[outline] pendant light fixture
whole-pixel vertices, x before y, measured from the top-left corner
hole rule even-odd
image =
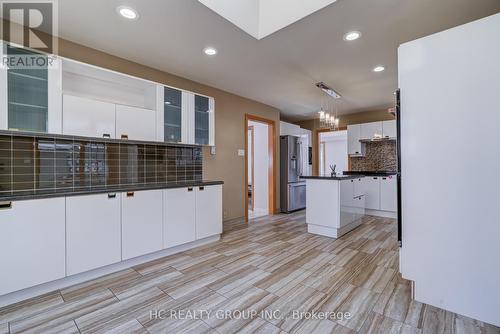
[[[320,127],[323,128],[329,129],[332,131],[338,130],[339,126],[339,122],[338,113],[341,95],[331,88],[322,82],[316,84],[316,86],[322,90],[327,96],[322,96],[321,107],[319,114]],[[323,97],[327,98],[326,99],[325,108],[323,106]]]

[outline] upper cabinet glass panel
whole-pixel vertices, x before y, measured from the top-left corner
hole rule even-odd
[[[182,138],[182,91],[166,87],[165,86],[164,95],[164,142],[181,142]]]
[[[11,129],[24,131],[47,132],[48,122],[48,71],[47,67],[34,69],[14,68],[9,68],[7,72],[8,92],[8,128]],[[6,53],[10,56],[14,55],[25,56],[32,55],[37,53],[24,49],[16,48],[6,44]]]
[[[195,95],[195,144],[202,145],[209,145],[209,134],[210,130],[209,123],[209,117],[210,107],[209,98],[203,96]]]

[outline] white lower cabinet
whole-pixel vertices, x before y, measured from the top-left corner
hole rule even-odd
[[[164,248],[169,248],[191,242],[196,240],[196,197],[194,187],[188,188],[168,189],[164,190]]]
[[[128,192],[121,193],[121,212],[122,258],[124,260],[133,258],[158,251],[163,248],[163,190],[146,190],[148,191]]]
[[[397,212],[397,181],[396,176],[388,176],[386,177],[382,177],[380,183],[380,210],[385,211]]]
[[[185,244],[222,233],[222,184],[198,187],[75,196],[63,198],[30,200],[11,203],[0,203],[0,296],[5,294],[81,273],[169,248]]]
[[[364,189],[366,204],[366,209],[376,210],[380,210],[380,177],[365,177],[363,183],[364,181]]]
[[[213,186],[195,187],[196,201],[196,238],[200,239],[220,234],[222,233],[222,185],[211,185]]]
[[[53,199],[45,199],[13,202],[11,208],[8,203],[2,205],[0,213],[0,295],[5,294],[65,277],[65,198],[55,198]]]
[[[101,267],[121,261],[121,242],[120,199],[119,194],[100,194],[94,195],[66,197],[66,216],[67,276],[72,275]]]
[[[364,195],[365,195],[364,180],[366,178],[362,177],[361,178],[357,178],[350,181],[354,183],[353,197],[358,197]]]

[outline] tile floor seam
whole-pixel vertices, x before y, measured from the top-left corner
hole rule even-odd
[[[81,331],[78,326],[76,322],[76,319],[72,319],[72,320],[76,327],[79,333],[82,334]]]
[[[145,332],[149,334],[151,332],[138,320],[140,319],[134,318],[134,320],[136,320],[145,331]]]

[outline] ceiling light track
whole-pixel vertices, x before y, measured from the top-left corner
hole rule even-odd
[[[316,84],[316,87],[320,88],[321,90],[327,94],[335,99],[340,99],[342,96],[340,94],[330,87],[323,82],[320,82]]]

